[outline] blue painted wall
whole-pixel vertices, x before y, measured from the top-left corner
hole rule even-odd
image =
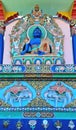
[[[75,33],[72,37],[72,41],[73,49],[73,54],[74,64],[76,64],[76,35]]]
[[[4,45],[4,39],[3,34],[0,34],[0,63],[1,65],[3,61],[3,57]]]
[[[23,119],[25,120],[21,119],[22,120],[18,119],[15,119],[17,120],[13,119],[9,120],[9,126],[6,128],[3,127],[3,121],[6,121],[3,119],[1,120],[0,121],[0,129],[3,130],[18,130],[16,127],[16,123],[19,121],[21,121],[22,125],[22,128],[19,130],[32,130],[29,125],[29,123],[28,125],[29,119]],[[57,130],[54,125],[57,120],[52,119],[48,119],[49,126],[48,126],[47,130]],[[70,130],[70,128],[68,126],[70,120],[58,120],[62,123],[62,127],[61,130]],[[44,130],[43,125],[42,126],[43,119],[39,119],[35,121],[37,121],[37,124],[35,130]],[[73,120],[74,124],[76,125],[76,120]],[[73,130],[76,130],[76,126],[75,127]],[[7,118],[6,120],[8,120]]]

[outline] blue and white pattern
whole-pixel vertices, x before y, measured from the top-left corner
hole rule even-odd
[[[41,97],[52,106],[55,107],[64,107],[68,104],[70,104],[73,100],[74,102],[74,98],[75,100],[76,98],[75,94],[76,96],[75,92],[76,94],[76,89],[74,89],[70,86],[69,86],[63,82],[58,81],[54,81],[49,84],[45,86],[44,87],[41,92]]]

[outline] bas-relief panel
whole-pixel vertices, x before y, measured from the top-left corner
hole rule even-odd
[[[65,108],[63,107],[68,108],[68,107],[72,108],[76,107],[76,88],[75,81],[44,81],[34,81],[35,80],[31,81],[1,81],[0,86],[0,106],[3,107],[21,107],[38,108],[42,109],[44,106],[44,110],[46,108]]]

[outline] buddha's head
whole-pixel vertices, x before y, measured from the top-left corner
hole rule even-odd
[[[37,13],[39,10],[39,5],[37,3],[34,8],[34,9]]]

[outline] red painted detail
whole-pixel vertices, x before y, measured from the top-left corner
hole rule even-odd
[[[72,11],[72,19],[76,19],[76,0],[74,0]]]
[[[3,20],[1,21],[5,20],[4,13],[4,8],[2,2],[0,0],[0,21]]]

